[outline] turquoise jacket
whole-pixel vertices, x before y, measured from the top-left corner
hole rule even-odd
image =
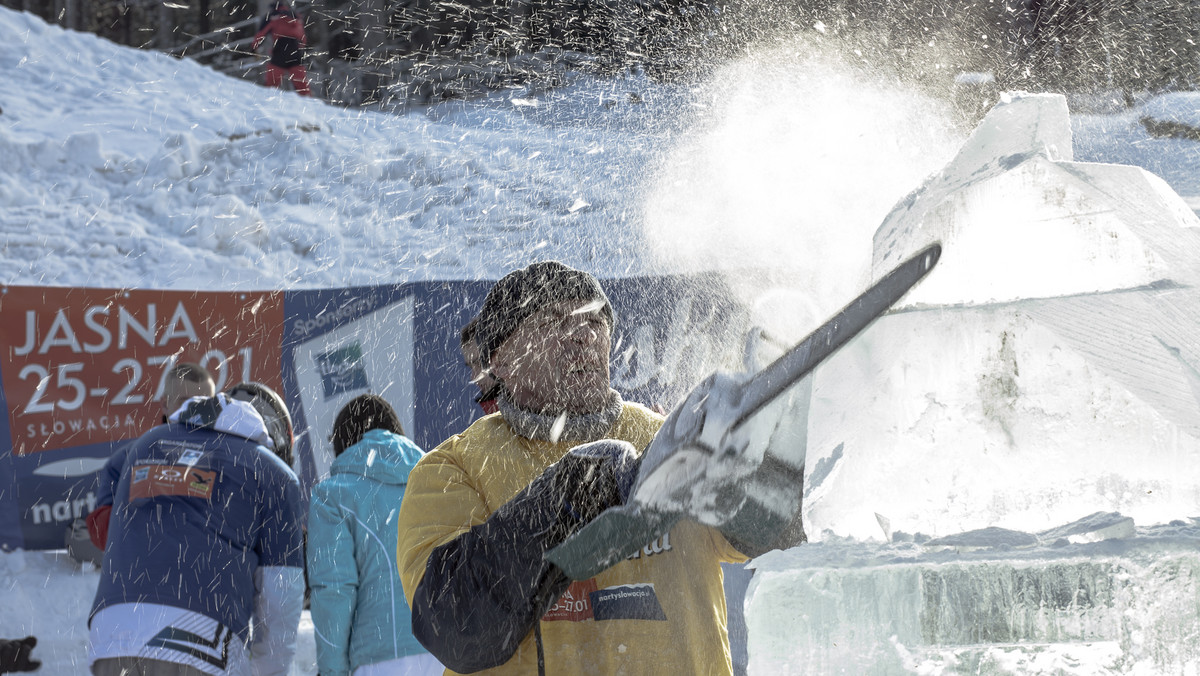
[[[409,474],[424,452],[407,438],[378,429],[367,432],[359,443],[348,448],[332,463],[331,477],[317,484],[312,491],[309,516],[307,561],[311,600],[311,614],[315,631],[319,673],[323,676],[343,676],[360,666],[427,652],[411,634],[411,616],[402,588],[395,559],[397,548],[397,518]]]

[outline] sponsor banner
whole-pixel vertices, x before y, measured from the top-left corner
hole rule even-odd
[[[13,455],[23,456],[51,449],[121,441],[135,437],[156,424],[162,412],[158,404],[168,370],[179,361],[196,361],[210,369],[222,388],[228,380],[260,379],[277,387],[282,310],[281,295],[266,293],[208,293],[97,289],[6,287],[0,297],[0,376],[6,397]]]
[[[745,313],[718,275],[682,277],[647,277],[601,281],[618,315],[612,343],[611,366],[612,385],[630,400],[648,404],[658,403],[669,409],[677,400],[716,368],[742,369],[746,324]]]
[[[336,414],[353,398],[368,392],[379,395],[395,408],[406,433],[411,436],[418,426],[414,415],[413,322],[415,298],[412,290],[399,285],[288,293],[285,305],[285,325],[283,371],[288,403],[297,428],[308,432],[296,435],[297,472],[306,490],[327,475],[334,456],[329,440]]]
[[[88,446],[43,451],[22,457],[9,456],[13,479],[11,492],[0,492],[0,548],[54,549],[63,547],[66,532],[75,518],[84,518],[96,505],[96,488],[97,474],[113,451],[113,444],[99,444]]]
[[[469,382],[469,373],[464,363],[460,348],[461,328],[475,316],[492,284],[487,281],[469,282],[440,282],[412,284],[414,299],[412,360],[415,385],[412,404],[417,427],[410,436],[422,449],[431,450],[452,435],[462,431],[481,415],[482,411],[473,400],[479,390]]]
[[[160,399],[167,372],[179,361],[196,361],[211,371],[220,389],[242,380],[257,380],[277,389],[282,387],[279,369],[284,297],[278,292],[200,292],[11,286],[0,288],[0,382],[6,414],[0,432],[13,482],[0,487],[0,547],[61,548],[64,532],[72,520],[94,507],[96,471],[119,444],[143,434],[162,419]]]
[[[466,427],[481,414],[459,350],[460,329],[474,316],[493,282],[477,280],[279,292],[195,292],[0,286],[0,401],[7,412],[0,420],[0,473],[0,548],[59,549],[70,522],[94,508],[97,471],[118,447],[158,424],[162,413],[158,402],[165,373],[178,361],[198,361],[211,370],[223,390],[242,380],[257,380],[281,392],[292,414],[296,433],[295,467],[305,491],[327,475],[333,452],[328,441],[335,415],[352,398],[368,391],[382,396],[396,408],[407,435],[427,451]],[[600,280],[618,315],[612,343],[612,383],[628,400],[671,408],[677,398],[716,367],[740,368],[745,316],[716,275]]]

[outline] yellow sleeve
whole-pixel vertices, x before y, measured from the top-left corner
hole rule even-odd
[[[707,527],[711,542],[719,561],[727,563],[743,563],[749,561],[749,557],[734,547],[718,529],[713,527]]]
[[[398,519],[397,564],[407,602],[411,608],[417,587],[424,575],[427,560],[434,549],[486,520],[490,510],[466,471],[459,465],[452,451],[456,439],[451,439],[422,458],[410,473]]]

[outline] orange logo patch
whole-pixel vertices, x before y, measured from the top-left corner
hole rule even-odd
[[[217,473],[213,471],[201,470],[184,465],[143,465],[134,467],[130,491],[130,500],[166,496],[178,496],[211,499]]]

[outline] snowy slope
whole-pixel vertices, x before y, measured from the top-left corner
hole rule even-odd
[[[6,73],[6,90],[0,94],[0,154],[6,158],[0,177],[0,221],[8,244],[0,253],[4,283],[220,289],[314,287],[498,275],[536,253],[607,273],[641,270],[640,262],[621,253],[639,250],[637,230],[611,226],[629,219],[642,168],[661,140],[638,129],[613,134],[578,120],[558,126],[525,121],[524,107],[502,98],[487,119],[441,122],[421,114],[398,116],[346,110],[219,76],[193,62],[115,46],[90,35],[63,31],[28,15],[0,9],[0,65]],[[593,85],[579,97],[604,96],[606,86]],[[639,82],[610,85],[641,87]]]
[[[557,258],[605,277],[718,265],[771,265],[781,261],[762,257],[763,235],[731,253],[717,237],[727,229],[748,233],[786,232],[787,267],[803,266],[814,259],[801,245],[835,222],[851,221],[864,239],[894,201],[953,151],[946,124],[925,114],[931,103],[893,88],[833,76],[815,81],[793,57],[772,71],[732,71],[711,82],[668,86],[633,77],[602,82],[580,77],[562,91],[501,91],[483,102],[455,102],[402,116],[346,110],[219,76],[191,62],[114,46],[90,35],[67,32],[27,15],[0,9],[0,61],[8,85],[0,95],[0,152],[7,160],[0,178],[0,224],[7,236],[0,283],[191,288],[291,288],[498,276],[533,257]],[[814,171],[815,163],[848,154],[856,166],[870,165],[873,189],[865,206],[847,210],[860,194],[851,169]],[[855,252],[860,277],[867,260]]]

